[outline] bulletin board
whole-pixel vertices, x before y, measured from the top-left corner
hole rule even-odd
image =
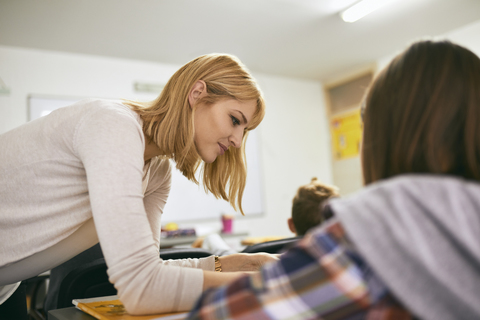
[[[162,224],[168,222],[178,222],[208,220],[220,220],[221,214],[230,214],[236,216],[241,216],[241,214],[235,212],[228,202],[224,200],[216,199],[213,195],[205,193],[202,184],[197,185],[187,179],[176,169],[174,164],[172,164],[173,169],[172,174],[172,186],[162,218]],[[263,214],[264,210],[264,201],[262,171],[260,155],[260,139],[258,129],[250,132],[247,139],[246,150],[247,170],[248,170],[246,186],[244,191],[242,204],[245,215],[250,216]],[[58,108],[67,106],[76,102],[79,98],[33,96],[28,96],[28,108],[29,120],[33,120],[42,116],[48,115],[52,111]]]
[[[360,108],[331,118],[331,132],[333,152],[335,161],[354,157],[359,155],[362,133],[362,125],[360,113]]]

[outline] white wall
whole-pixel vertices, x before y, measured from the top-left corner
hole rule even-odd
[[[291,201],[298,186],[309,182],[311,177],[315,176],[327,183],[332,183],[330,156],[330,141],[326,118],[322,88],[319,82],[278,77],[262,74],[254,74],[264,92],[267,103],[266,117],[260,127],[262,165],[264,174],[265,214],[257,218],[242,218],[235,220],[234,231],[249,231],[251,236],[281,235],[290,236],[286,221],[290,214]],[[164,83],[181,66],[120,59],[15,48],[0,46],[0,77],[10,89],[10,95],[0,95],[0,134],[27,122],[27,98],[29,94],[65,97],[127,98],[149,100],[155,98],[154,94],[137,94],[132,87],[135,81],[157,83]]]
[[[291,235],[286,222],[291,213],[292,199],[298,187],[309,182],[313,176],[326,183],[332,183],[330,147],[330,137],[326,115],[322,88],[318,82],[300,80],[261,75],[256,75],[267,101],[267,110],[265,118],[261,125],[261,143],[266,203],[266,217],[256,221],[240,220],[236,222],[243,230],[250,229],[253,234],[270,234]]]
[[[420,37],[417,39],[412,39],[411,41],[412,43],[417,40],[427,39],[440,40],[446,39],[451,41],[459,45],[466,47],[480,57],[480,20],[477,21],[457,29],[451,31],[445,34],[434,37]],[[404,47],[395,52],[381,58],[377,62],[377,71],[381,70],[398,54],[407,48],[410,43],[406,43]]]
[[[126,98],[151,99],[156,96],[151,94],[142,95],[136,94],[133,89],[133,82],[140,80],[148,82],[166,82],[171,75],[176,71],[177,66],[157,64],[133,61],[43,51],[4,47],[0,46],[0,76],[11,91],[9,96],[0,95],[0,134],[27,121],[27,95],[36,94],[52,96],[82,97]]]
[[[444,37],[454,42],[467,48],[473,52],[480,57],[480,20],[475,22],[461,28],[452,31],[444,35]]]
[[[430,37],[426,36],[413,39],[395,52],[380,58],[376,62],[376,72],[381,71],[384,67],[388,65],[393,58],[404,50],[412,43],[419,40],[426,39],[442,40],[446,39],[463,46],[480,56],[480,19],[478,21],[460,28],[451,31],[445,34],[434,37]],[[337,184],[341,185],[346,186],[340,190],[342,195],[347,195],[362,188],[363,182],[360,161],[360,157],[354,157],[333,164],[334,178],[334,183],[339,181],[343,182]],[[343,181],[349,181],[348,184]]]

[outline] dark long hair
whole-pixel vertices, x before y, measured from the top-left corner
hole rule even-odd
[[[363,113],[364,127],[362,153],[362,164],[365,184],[404,173],[425,173],[457,175],[469,179],[480,180],[480,59],[472,52],[448,41],[422,41],[413,44],[404,52],[398,56],[378,75],[366,96]]]

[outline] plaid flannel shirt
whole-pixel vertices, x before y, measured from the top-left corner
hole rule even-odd
[[[267,319],[376,319],[395,320],[412,319],[411,314],[402,307],[368,265],[363,260],[347,237],[341,225],[336,218],[332,218],[323,226],[309,233],[294,247],[284,254],[278,262],[266,265],[260,272],[250,276],[242,277],[228,285],[219,288],[206,290],[189,315],[187,319],[234,319],[239,320],[256,319],[260,320]]]

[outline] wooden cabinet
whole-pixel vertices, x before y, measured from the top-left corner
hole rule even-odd
[[[374,67],[369,67],[368,69],[343,77],[339,80],[328,82],[325,86],[325,95],[327,102],[328,117],[330,126],[332,157],[333,182],[340,190],[340,194],[343,196],[356,191],[363,186],[363,179],[362,175],[360,155],[362,132],[362,123],[360,113],[360,106],[368,87],[372,81],[374,73]]]

